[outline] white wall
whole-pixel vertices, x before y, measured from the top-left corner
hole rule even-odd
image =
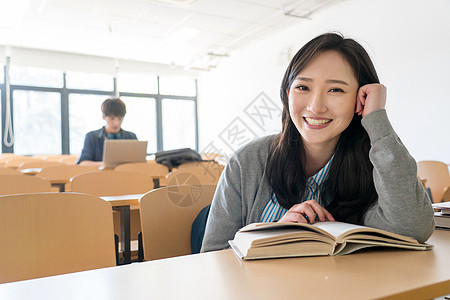
[[[17,47],[8,47],[0,45],[0,66],[4,65],[6,61],[6,57],[10,57],[12,65],[53,69],[64,71],[71,71],[101,73],[115,75],[118,67],[122,72],[140,73],[156,75],[178,75],[196,78],[198,73],[187,71],[180,67],[172,67],[168,65],[138,61],[118,59],[89,55],[62,52],[45,50],[32,49]]]
[[[281,128],[281,120],[274,121],[259,127],[245,111],[247,106],[254,110],[263,101],[258,96],[262,91],[272,101],[281,108],[278,89],[285,69],[290,59],[303,44],[315,36],[328,31],[338,31],[361,42],[373,59],[381,80],[388,88],[387,111],[394,128],[412,155],[417,160],[440,160],[450,164],[450,1],[444,0],[419,1],[415,0],[381,0],[377,1],[365,0],[344,0],[337,3],[313,15],[311,20],[301,20],[299,24],[265,40],[232,54],[230,58],[223,60],[217,69],[200,75],[199,84],[199,128],[200,150],[212,150],[211,145],[229,155],[240,143],[253,137],[267,134]],[[233,139],[232,130],[242,132],[245,136],[239,141]],[[238,123],[232,122],[239,117]]]

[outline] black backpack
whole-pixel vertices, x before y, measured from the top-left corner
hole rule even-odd
[[[170,169],[176,167],[185,162],[190,162],[201,161],[202,159],[198,152],[190,148],[183,148],[179,149],[165,151],[156,152],[155,157],[155,161],[166,166]]]

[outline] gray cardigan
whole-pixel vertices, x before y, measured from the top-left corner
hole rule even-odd
[[[385,109],[381,109],[371,113],[362,119],[362,125],[368,133],[371,143],[369,157],[374,167],[373,173],[374,183],[378,196],[378,201],[368,209],[363,218],[364,225],[378,228],[415,238],[420,242],[425,242],[430,236],[434,229],[433,209],[423,187],[417,177],[417,170],[416,163],[398,137],[394,131],[387,117]],[[235,233],[245,225],[255,222],[259,222],[262,211],[271,197],[272,190],[265,176],[266,162],[270,146],[274,136],[267,136],[256,140],[242,147],[232,156],[221,177],[213,200],[205,231],[202,247],[202,252],[229,248],[228,241],[233,239]]]

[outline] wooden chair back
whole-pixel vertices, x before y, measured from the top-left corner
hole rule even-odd
[[[69,165],[61,163],[57,163],[54,165],[43,168],[41,172],[35,175],[42,178],[43,178],[53,183],[58,184],[65,184],[65,191],[71,191],[70,179],[76,175],[88,172],[96,171],[99,169],[95,166],[91,166]]]
[[[154,186],[152,177],[141,173],[121,171],[96,171],[80,174],[71,178],[71,191],[91,194],[99,196],[108,196],[134,194],[143,194],[153,189]]]
[[[0,167],[0,175],[21,175],[21,173],[15,169],[11,168],[4,167]]]
[[[131,163],[126,163],[119,165],[114,169],[117,171],[126,171],[142,173],[151,176],[153,179],[155,187],[163,186],[167,185],[166,181],[166,177],[169,172],[169,168],[164,165],[153,162]]]
[[[433,200],[433,202],[437,203],[442,201],[444,194],[445,190],[450,188],[450,176],[447,164],[439,161],[420,161],[417,163],[418,171],[418,177],[422,179],[426,179],[426,186],[430,188]]]
[[[45,160],[29,157],[12,157],[4,162],[6,167],[15,168],[17,169],[20,165],[26,162],[36,162],[43,161]]]
[[[185,185],[181,186],[170,186],[161,188],[151,191],[140,198],[140,207],[142,232],[144,255],[145,260],[151,260],[191,254],[191,246],[190,242],[191,228],[192,224],[200,211],[205,207],[210,204],[213,198],[216,187],[216,185]]]
[[[215,153],[200,153],[201,155],[202,160],[214,160],[219,157],[223,157],[222,155]]]
[[[0,195],[18,194],[27,193],[52,192],[51,183],[45,179],[33,176],[17,175],[0,175]]]
[[[214,162],[191,162],[180,165],[177,169],[174,169],[167,177],[168,182],[168,186],[172,185],[199,184],[217,184],[224,167]]]
[[[190,162],[187,162],[180,165],[175,169],[177,170],[188,169],[197,168],[201,168],[214,169],[219,167],[219,166],[215,161],[211,161],[207,160],[209,161]]]
[[[164,165],[157,163],[151,163],[144,162],[140,163],[126,163],[119,165],[114,169],[117,171],[126,171],[142,173],[153,177],[166,177],[169,172],[169,168]]]
[[[20,171],[25,169],[36,168],[44,168],[50,166],[61,165],[61,163],[53,161],[51,161],[35,159],[37,161],[31,160],[33,161],[28,161],[24,162],[18,166],[17,170]]]
[[[70,193],[38,193],[0,196],[0,235],[2,239],[2,247],[0,247],[0,283],[10,282],[106,267],[115,266],[115,252],[111,205],[99,198],[91,195]]]
[[[450,201],[450,186],[447,186],[444,190],[442,198],[442,202],[445,202]]]
[[[20,155],[16,155],[12,153],[5,153],[1,155],[0,156],[0,163],[5,163],[9,160],[15,159],[18,158],[29,158],[31,157]]]
[[[45,168],[43,168],[41,172],[36,176],[38,176],[51,181],[65,181],[69,182],[71,178],[79,174],[95,171],[99,169],[95,166],[90,166],[70,165],[60,164],[56,163],[56,165],[49,166]]]
[[[75,165],[79,158],[79,155],[66,155],[68,156],[64,156],[59,159],[59,162],[70,165]]]

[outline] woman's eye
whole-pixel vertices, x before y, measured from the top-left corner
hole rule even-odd
[[[338,92],[343,92],[343,90],[339,88],[334,88],[329,91],[335,93]]]
[[[301,85],[296,87],[298,88],[297,89],[304,91],[307,91],[308,89],[308,87]]]

